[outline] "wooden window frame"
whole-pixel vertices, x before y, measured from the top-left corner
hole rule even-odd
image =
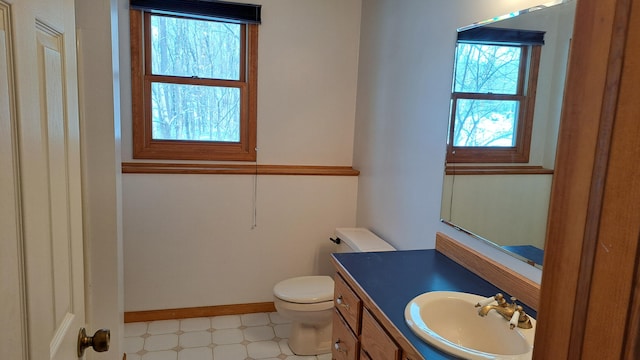
[[[132,73],[132,115],[133,159],[179,160],[250,161],[256,161],[257,125],[257,72],[258,24],[242,24],[241,65],[240,79],[236,81],[230,80],[206,79],[156,75],[151,74],[149,26],[151,13],[140,10],[130,10],[131,67]],[[185,84],[235,87],[240,89],[240,142],[229,142],[170,140],[153,140],[151,132],[151,82],[167,82]],[[191,18],[185,13],[185,18]]]
[[[447,142],[447,150],[446,159],[447,163],[528,163],[529,159],[536,93],[541,51],[541,45],[520,45],[522,52],[522,59],[519,71],[519,80],[517,94],[513,95],[452,92],[452,100],[449,126],[449,138]],[[497,100],[517,100],[520,104],[515,136],[515,147],[469,147],[453,146],[456,108],[458,99]]]

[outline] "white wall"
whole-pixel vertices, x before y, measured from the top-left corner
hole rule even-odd
[[[257,226],[252,230],[252,199],[253,177],[243,175],[214,176],[209,175],[126,175],[124,204],[125,214],[125,296],[128,311],[261,302],[273,300],[272,287],[276,282],[292,276],[332,273],[328,255],[334,248],[328,239],[336,226],[354,226],[357,180],[353,177],[262,176],[258,178]]]
[[[354,156],[354,167],[359,169],[357,225],[369,228],[401,249],[434,248],[435,232],[441,231],[482,252],[536,281],[540,281],[540,271],[493,248],[440,223],[440,208],[452,72],[457,28],[501,14],[529,7],[543,1],[537,0],[510,1],[480,0],[427,1],[421,0],[363,0]]]
[[[325,165],[352,165],[355,106],[359,41],[361,0],[259,0],[250,2],[262,5],[262,23],[259,29],[258,80],[258,162],[264,164]],[[123,161],[129,161],[132,157],[130,119],[123,119]],[[128,89],[130,82],[129,63],[123,71],[123,87]],[[128,37],[121,44],[121,51],[129,53]],[[128,27],[120,31],[128,33]]]
[[[328,238],[337,226],[355,226],[357,177],[288,176],[259,176],[257,190],[257,227],[252,229],[254,176],[244,175],[157,175],[123,174],[123,187],[125,278],[125,310],[132,311],[272,301],[272,287],[278,281],[291,276],[330,273]],[[258,93],[258,164],[352,166],[361,0],[262,0],[262,23],[259,36]],[[122,161],[131,161],[131,118],[122,118]],[[129,88],[129,64],[122,63],[122,89]],[[128,53],[128,38],[121,36],[121,52]],[[127,33],[127,15],[125,11],[119,31]]]

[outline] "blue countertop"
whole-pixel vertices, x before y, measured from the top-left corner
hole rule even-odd
[[[487,297],[492,296],[499,292],[503,292],[508,299],[509,295],[437,251],[433,250],[419,250],[384,252],[354,253],[337,253],[333,255],[336,259],[367,294],[370,298],[415,348],[428,360],[451,359],[457,359],[456,357],[445,353],[429,345],[414,334],[405,322],[404,313],[406,304],[415,297],[423,293],[431,291],[458,291],[476,294]],[[522,304],[527,314],[536,319],[537,314],[526,305]]]

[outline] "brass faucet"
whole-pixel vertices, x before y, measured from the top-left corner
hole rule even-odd
[[[529,317],[526,314],[522,306],[516,304],[516,298],[512,297],[512,303],[510,304],[505,300],[503,294],[499,293],[492,298],[497,302],[497,305],[483,305],[479,303],[474,306],[481,307],[478,312],[479,316],[484,317],[492,310],[494,310],[501,315],[508,321],[510,321],[510,328],[512,329],[516,326],[516,322],[512,320],[516,312],[518,312],[517,325],[519,328],[526,329],[532,328],[532,324]]]

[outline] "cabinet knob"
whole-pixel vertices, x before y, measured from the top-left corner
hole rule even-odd
[[[342,348],[340,339],[337,339],[334,344],[334,348],[339,352],[346,353],[347,351],[347,350]]]
[[[344,303],[344,301],[341,295],[336,298],[336,303],[340,306],[345,307],[343,308],[349,309],[349,304]]]

